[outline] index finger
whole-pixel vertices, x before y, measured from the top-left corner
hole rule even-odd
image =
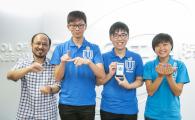
[[[75,58],[71,59],[65,61],[69,62],[75,61]]]
[[[69,50],[67,50],[67,55],[70,56],[71,51]]]
[[[120,79],[119,78],[115,76],[115,78],[119,83],[120,81]]]

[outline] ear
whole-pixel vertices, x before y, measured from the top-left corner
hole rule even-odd
[[[67,23],[67,28],[70,29],[68,24]]]
[[[85,31],[87,28],[87,23],[85,26]]]
[[[112,35],[109,36],[111,42],[112,40],[113,42],[114,37],[113,39]]]

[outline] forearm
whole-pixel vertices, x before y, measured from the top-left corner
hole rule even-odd
[[[91,61],[90,60],[88,64],[91,69],[97,78],[98,79],[104,79],[105,78],[105,74],[103,65],[101,64],[95,64]]]
[[[56,81],[61,81],[63,79],[65,70],[65,62],[61,62],[60,64],[55,67],[55,69],[54,76]]]
[[[58,92],[59,92],[60,88],[61,87],[57,84],[53,84],[55,85],[48,85],[40,87],[40,89],[41,93],[46,94],[54,94]]]
[[[99,79],[97,78],[96,82],[97,80],[97,85],[103,85],[109,81],[112,77],[113,75],[112,76],[109,72],[108,75],[107,73],[104,79]]]
[[[183,84],[181,83],[179,84],[178,85],[172,77],[172,75],[168,75],[170,76],[167,76],[167,81],[171,89],[171,90],[175,96],[180,96],[182,92],[183,86]]]
[[[134,89],[142,86],[143,85],[143,81],[142,78],[136,78],[136,79],[133,83],[129,83],[127,89]]]
[[[9,79],[15,81],[19,80],[20,79],[25,76],[29,71],[30,73],[30,67],[25,67],[27,68],[23,68],[16,70],[12,70],[7,73],[7,79]]]
[[[155,81],[152,83],[150,80],[149,85],[146,80],[146,85],[147,91],[149,96],[153,96],[153,95],[158,89],[163,79],[163,77],[157,77]]]

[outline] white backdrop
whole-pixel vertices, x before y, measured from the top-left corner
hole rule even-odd
[[[20,82],[14,82],[6,80],[6,73],[14,64],[18,58],[31,52],[30,45],[30,40],[33,34],[40,32],[44,32],[52,38],[53,42],[51,51],[49,55],[51,56],[52,51],[56,44],[64,41],[70,37],[70,34],[66,27],[66,18],[68,13],[72,10],[81,10],[86,13],[88,20],[88,27],[85,35],[88,40],[99,45],[103,53],[111,49],[108,33],[110,27],[114,22],[119,21],[125,22],[130,27],[130,39],[127,47],[131,50],[135,51],[141,54],[144,62],[154,58],[155,56],[151,48],[151,40],[156,33],[163,32],[168,33],[173,37],[174,43],[174,49],[172,54],[177,58],[185,62],[187,66],[191,80],[190,84],[185,85],[181,98],[181,109],[183,120],[195,120],[195,117],[192,112],[195,111],[195,106],[193,103],[195,99],[193,92],[195,88],[193,87],[195,76],[193,73],[195,65],[195,43],[194,39],[195,17],[195,4],[194,0],[119,0],[73,0],[69,1],[61,0],[0,0],[0,74],[1,78],[0,83],[0,120],[14,120],[16,115],[18,105],[20,96]],[[139,111],[139,120],[143,120],[143,116],[145,104],[146,96],[145,86],[138,89]],[[99,104],[101,96],[100,94],[102,87],[97,87],[97,112],[96,119],[99,120],[98,112],[99,110]]]

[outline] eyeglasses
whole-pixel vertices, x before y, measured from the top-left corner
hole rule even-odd
[[[128,36],[128,34],[126,33],[119,34],[115,33],[112,35],[114,39],[118,39],[120,37],[122,39],[126,39]]]
[[[73,24],[69,24],[69,27],[73,29],[80,28],[78,29],[83,29],[84,28],[86,24],[77,24],[79,25]]]

